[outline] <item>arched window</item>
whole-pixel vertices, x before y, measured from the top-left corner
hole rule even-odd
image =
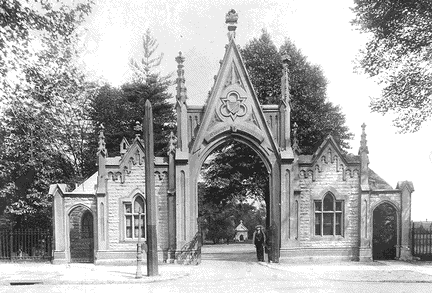
[[[139,237],[146,238],[146,207],[144,199],[140,196],[136,196],[133,202],[124,204],[125,224],[125,230],[126,236],[125,234],[126,239],[136,239]],[[141,230],[138,228],[141,227]]]
[[[342,235],[343,207],[343,201],[337,201],[331,193],[327,193],[323,200],[319,200],[314,202],[315,214],[315,235]]]

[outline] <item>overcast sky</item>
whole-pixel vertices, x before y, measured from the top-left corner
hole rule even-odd
[[[197,0],[157,1],[139,0],[96,0],[96,4],[93,12],[86,24],[87,31],[85,35],[83,60],[94,76],[99,76],[114,85],[119,85],[130,76],[128,64],[130,58],[139,58],[142,51],[141,35],[149,28],[159,43],[159,53],[165,53],[161,68],[162,73],[175,73],[176,65],[175,58],[181,50],[186,59],[185,64],[186,85],[188,92],[188,104],[203,104],[213,83],[213,77],[217,72],[227,41],[225,19],[225,14],[233,7],[239,15],[236,41],[241,47],[253,38],[259,37],[263,28],[269,32],[275,44],[279,47],[286,38],[290,38],[310,61],[321,66],[329,82],[328,97],[330,101],[341,106],[347,118],[347,124],[355,136],[351,143],[350,153],[357,154],[360,143],[361,123],[365,122],[369,151],[370,167],[395,188],[398,181],[408,180],[413,181],[415,190],[412,199],[412,219],[417,220],[432,219],[432,213],[429,208],[432,204],[432,193],[429,188],[428,180],[432,180],[432,124],[426,125],[416,134],[397,134],[397,129],[391,125],[391,117],[371,114],[368,106],[371,96],[378,96],[381,90],[374,82],[363,75],[354,73],[354,59],[367,40],[367,36],[362,35],[350,25],[353,15],[349,8],[353,2],[349,0],[334,0],[330,1],[314,0],[251,0],[247,1]]]

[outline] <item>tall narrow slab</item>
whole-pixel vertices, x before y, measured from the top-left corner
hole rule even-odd
[[[147,204],[147,211],[146,215],[147,219],[147,243],[148,247],[147,254],[147,272],[148,276],[153,276],[158,275],[158,265],[157,242],[156,219],[155,181],[154,180],[154,146],[153,123],[152,105],[148,99],[145,104],[144,131],[145,157],[145,184]]]

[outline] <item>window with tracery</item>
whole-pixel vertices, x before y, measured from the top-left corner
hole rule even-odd
[[[328,192],[322,200],[318,200],[314,202],[315,216],[315,235],[325,236],[328,235],[342,235],[343,231],[343,201],[339,200],[336,200],[332,194]]]
[[[144,199],[140,196],[136,196],[132,203],[124,203],[125,227],[125,239],[139,239],[137,237],[146,238],[146,207]],[[141,227],[141,230],[138,229]]]

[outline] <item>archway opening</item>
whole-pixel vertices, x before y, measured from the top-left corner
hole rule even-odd
[[[258,154],[250,147],[244,143],[231,139],[221,144],[211,152],[202,165],[197,187],[198,193],[198,208],[199,224],[203,242],[202,255],[203,260],[212,255],[213,260],[216,254],[220,259],[253,261],[256,259],[255,248],[252,242],[253,234],[256,226],[268,227],[268,219],[270,203],[269,180],[269,173],[264,163]]]
[[[387,203],[383,203],[376,207],[373,213],[373,248],[372,246],[374,260],[388,260],[395,259],[396,255],[397,235],[397,212],[395,208],[391,204]]]
[[[69,225],[70,229],[69,233],[70,245],[70,254],[71,262],[84,262],[86,263],[94,261],[94,239],[93,220],[93,216],[91,212],[86,208],[82,206],[78,206],[71,211],[69,215]]]

